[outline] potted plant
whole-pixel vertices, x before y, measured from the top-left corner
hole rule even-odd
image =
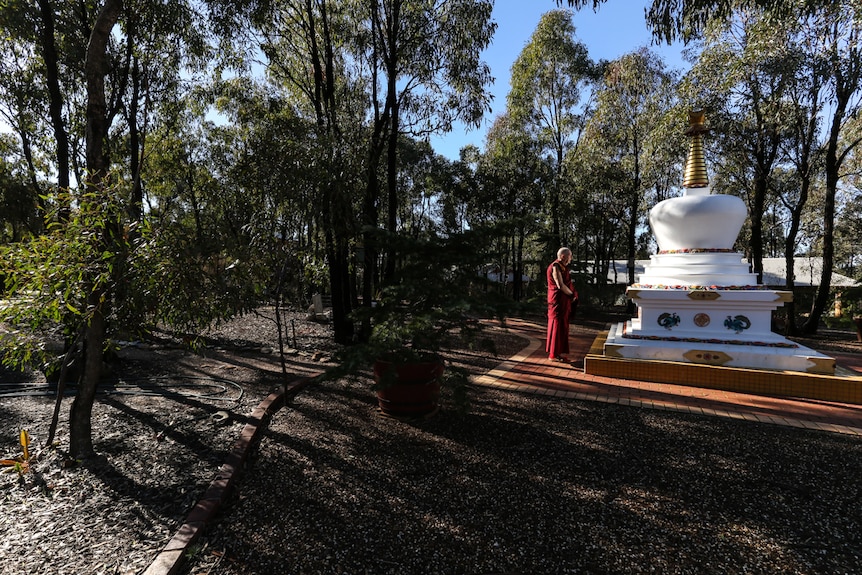
[[[395,277],[380,289],[374,305],[362,307],[353,314],[356,321],[371,328],[362,342],[345,350],[341,358],[342,366],[353,372],[372,367],[379,406],[384,413],[400,417],[415,417],[427,415],[437,410],[442,387],[449,387],[456,401],[463,404],[466,397],[467,371],[446,364],[440,352],[453,346],[475,346],[488,342],[480,337],[483,327],[482,319],[494,317],[502,319],[514,305],[479,275],[483,231],[472,230],[450,236],[419,239],[381,232],[379,244],[394,247],[399,260]]]

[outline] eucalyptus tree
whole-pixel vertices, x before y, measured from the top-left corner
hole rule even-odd
[[[386,229],[393,233],[397,230],[398,196],[398,140],[401,134],[418,137],[450,131],[456,121],[478,126],[483,114],[489,109],[490,95],[486,88],[491,79],[489,66],[481,60],[481,52],[489,45],[497,25],[491,21],[493,1],[483,0],[371,0],[367,21],[370,41],[364,55],[371,69],[374,118],[383,121],[386,131]],[[394,251],[389,249],[384,274],[387,281],[394,279],[395,265]],[[367,202],[375,203],[373,185]]]
[[[76,244],[67,234],[49,234],[32,246],[23,245],[8,258],[10,282],[22,289],[41,287],[31,264],[35,255],[66,250],[71,254],[93,237],[96,249],[104,255],[102,265],[82,265],[79,276],[64,276],[67,282],[77,283],[43,292],[55,300],[65,299],[74,313],[51,316],[63,322],[70,352],[76,347],[69,340],[81,341],[83,373],[70,413],[70,451],[75,457],[92,454],[91,413],[97,384],[100,378],[110,296],[109,279],[104,270],[113,268],[118,249],[118,223],[109,214],[99,229]],[[83,219],[92,224],[90,217],[112,203],[107,200],[111,162],[108,143],[110,124],[110,114],[105,87],[105,77],[112,31],[122,11],[122,2],[109,0],[91,15],[89,2],[77,6],[79,19],[75,31],[86,29],[86,42],[66,45],[69,50],[63,61],[75,69],[82,82],[69,82],[70,91],[83,84],[87,106],[77,115],[86,119],[83,135],[86,176],[83,182],[85,191],[75,199],[67,189],[60,191],[68,206],[76,200]],[[48,88],[39,102],[51,101],[46,107],[55,118],[59,106],[57,90],[59,58],[54,50],[52,8],[49,2],[41,2],[41,13],[23,14],[24,25],[17,28],[16,42],[29,57],[22,68],[34,71],[34,78],[44,78]],[[29,309],[19,309],[17,319],[42,316],[53,307],[37,299]],[[66,173],[59,176],[68,189],[68,173],[63,142],[58,141],[57,164]],[[71,304],[73,292],[86,295],[77,308]],[[27,33],[27,24],[38,30],[41,23],[41,33]],[[29,358],[26,343],[18,358]],[[27,148],[25,131],[21,130],[22,147]],[[4,4],[3,17],[8,16],[9,4]],[[65,127],[54,123],[54,133]],[[14,352],[11,359],[4,357],[4,361],[16,361]],[[64,221],[66,215],[61,211],[58,216]],[[42,52],[35,48],[41,40]],[[49,277],[63,275],[48,273]]]
[[[566,155],[566,173],[570,175],[572,192],[570,210],[567,218],[573,230],[577,230],[569,241],[576,262],[583,262],[584,266],[591,269],[591,284],[601,286],[605,284],[613,260],[624,256],[624,240],[619,232],[625,227],[624,220],[627,205],[625,193],[628,175],[619,157],[609,156],[605,153],[605,144],[599,134],[594,134],[588,125],[577,153]]]
[[[18,287],[25,290],[41,281],[54,282],[41,295],[66,304],[58,314],[53,304],[34,299],[28,311],[31,317],[60,322],[71,353],[78,350],[84,367],[70,416],[70,452],[77,457],[93,453],[90,416],[101,369],[105,339],[124,291],[135,287],[123,281],[131,257],[128,230],[136,232],[139,224],[128,220],[129,206],[140,203],[142,194],[124,186],[127,181],[140,180],[143,161],[136,167],[132,158],[143,159],[143,137],[158,102],[177,99],[178,91],[160,92],[170,79],[178,77],[186,54],[196,53],[198,46],[191,39],[200,4],[177,0],[166,2],[114,0],[56,3],[40,1],[38,13],[28,7],[14,40],[27,57],[21,69],[33,71],[33,99],[40,114],[53,119],[52,129],[35,124],[46,141],[61,139],[56,133],[61,126],[68,135],[70,169],[75,172],[75,185],[55,196],[71,208],[54,212],[61,222],[68,220],[68,229],[54,225],[30,244],[19,244],[13,252],[16,259],[4,259]],[[174,57],[158,61],[159,74],[144,74],[160,51],[159,44],[141,41],[177,31],[169,43]],[[62,142],[49,154],[50,145],[42,146],[45,180],[51,179],[51,169],[63,171]],[[53,9],[56,70],[50,65],[50,13]],[[0,14],[4,19],[23,3],[3,3]],[[33,267],[34,256],[45,256],[45,265]],[[58,103],[64,111],[62,127],[56,120]],[[58,99],[51,83],[58,83],[61,93]],[[69,257],[48,257],[59,252]],[[26,349],[17,358],[28,358]],[[136,112],[136,104],[147,108]],[[26,312],[17,318],[24,322]]]
[[[823,252],[823,269],[817,294],[808,318],[802,327],[803,333],[812,334],[817,332],[820,318],[825,311],[829,300],[834,260],[834,229],[836,213],[836,200],[845,163],[862,143],[862,133],[855,129],[857,117],[862,111],[862,13],[857,2],[848,0],[829,4],[806,16],[806,22],[811,22],[815,40],[816,56],[822,57],[827,67],[825,76],[829,94],[828,111],[824,119],[826,126],[821,143],[823,155],[825,183],[825,200],[823,206],[824,233]]]
[[[183,108],[196,105],[193,97],[194,83],[203,81],[200,75],[214,54],[206,32],[206,23],[193,4],[185,0],[176,0],[165,3],[140,1],[127,5],[122,23],[123,42],[118,46],[112,67],[120,71],[115,76],[113,93],[118,119],[113,128],[116,133],[116,153],[124,159],[124,170],[131,184],[130,200],[128,208],[130,220],[140,221],[143,216],[143,204],[146,191],[142,176],[147,168],[148,142],[149,133],[161,125],[172,126],[184,112]]]
[[[513,273],[513,298],[517,301],[521,300],[524,294],[523,278],[525,261],[525,252],[541,230],[541,221],[535,216],[541,212],[542,195],[545,188],[553,179],[552,169],[542,156],[538,141],[516,126],[506,114],[496,117],[486,137],[485,151],[479,162],[477,174],[481,183],[479,191],[473,201],[481,206],[493,219],[502,224],[497,228],[506,231],[506,244],[501,251],[504,256],[500,266],[504,273],[510,268]]]
[[[181,121],[182,138],[166,130],[151,135],[159,144],[152,147],[148,177],[149,196],[155,200],[148,212],[149,233],[143,234],[143,247],[131,264],[131,280],[137,287],[134,294],[142,299],[128,311],[152,310],[148,319],[192,335],[214,323],[244,312],[254,312],[262,301],[272,304],[283,375],[287,375],[282,305],[310,295],[310,283],[319,291],[329,280],[314,267],[314,260],[324,261],[323,238],[315,212],[317,182],[325,181],[324,165],[317,161],[315,126],[269,88],[244,79],[235,79],[221,88],[222,103],[230,103],[229,121],[221,125],[199,124],[193,114]]]
[[[67,92],[83,85],[82,60],[89,34],[88,17],[76,18],[71,6],[56,7],[47,0],[41,0],[37,3],[12,2],[0,4],[0,28],[4,36],[4,57],[0,65],[0,113],[20,140],[21,149],[29,167],[32,192],[36,198],[48,194],[53,185],[47,184],[51,180],[56,180],[56,189],[69,190],[72,157],[69,128],[83,118],[82,110],[76,110],[69,104],[76,99]],[[86,3],[81,3],[81,11],[87,11]],[[54,143],[53,150],[49,144],[53,137]]]
[[[104,218],[96,246],[102,248],[107,271],[95,270],[83,279],[83,286],[88,294],[86,310],[82,325],[83,363],[81,382],[70,413],[70,449],[73,454],[87,455],[93,452],[90,422],[96,387],[101,376],[102,359],[112,306],[122,302],[129,287],[120,277],[129,270],[131,253],[125,228],[136,229],[142,216],[143,192],[141,186],[145,135],[157,103],[175,100],[180,92],[178,77],[193,56],[206,57],[206,39],[195,30],[200,23],[198,6],[185,0],[173,0],[169,2],[106,0],[102,3],[80,3],[80,16],[92,18],[83,65],[86,93],[84,142],[86,169],[83,182],[86,193],[79,201],[82,211],[94,210]],[[118,205],[106,200],[122,182],[121,174],[128,174],[132,183],[130,193]],[[167,106],[168,115],[160,120],[170,122],[174,108]],[[126,125],[114,123],[122,115]]]
[[[347,260],[347,241],[361,223],[364,230],[363,302],[370,307],[379,260],[375,229],[381,225],[381,210],[386,210],[382,225],[393,233],[399,229],[399,147],[402,136],[415,137],[450,130],[455,121],[477,123],[488,106],[489,68],[480,59],[481,51],[488,45],[495,26],[490,21],[491,1],[375,0],[368,2],[295,1],[283,0],[270,3],[271,10],[254,21],[265,37],[264,50],[275,76],[311,106],[321,128],[327,131],[333,155],[362,143],[367,151],[362,171],[366,178],[362,195],[343,187],[343,179],[332,179],[332,189],[341,188],[340,195],[321,204],[339,210],[344,219],[333,218],[325,224],[326,231],[342,225],[343,233],[336,239],[335,268]],[[392,280],[396,260],[392,243],[387,247],[384,276]],[[361,200],[361,221],[356,221],[355,201]],[[344,276],[342,293],[347,296],[348,278]],[[366,96],[361,102],[354,97],[360,92]],[[331,174],[344,174],[344,169],[336,169]],[[333,290],[333,300],[342,298]],[[384,178],[386,194],[381,193]],[[360,166],[351,163],[351,171]]]
[[[663,158],[650,152],[663,146],[661,142],[668,135],[662,130],[664,117],[675,112],[675,77],[666,71],[662,61],[653,53],[645,48],[623,56],[607,66],[603,81],[597,89],[595,110],[588,121],[585,136],[595,140],[592,150],[600,155],[590,159],[594,162],[610,162],[618,164],[625,179],[620,186],[625,208],[620,220],[625,229],[625,251],[628,262],[629,283],[635,283],[635,265],[638,230],[642,223],[648,192],[668,180],[661,175],[673,170],[673,165],[659,165],[654,160]]]
[[[16,146],[11,135],[7,134],[0,134],[0,245],[10,241],[14,242],[22,240],[26,236],[36,233],[40,226],[35,197],[30,186],[28,170],[22,169],[13,152]],[[0,291],[2,291],[2,278],[0,278]]]
[[[55,35],[55,20],[50,0],[39,0],[39,14],[41,23],[40,44],[49,101],[48,107],[56,143],[57,175],[57,181],[59,189],[64,190],[70,188],[70,158],[69,141],[63,116],[63,99],[60,86],[60,78],[58,50]]]
[[[857,280],[862,280],[862,165],[857,165],[850,179],[852,183],[848,187],[848,196],[841,212],[841,216],[836,223],[835,244],[836,260],[841,273]],[[862,310],[859,306],[862,302],[857,302],[857,307],[853,311],[856,316],[862,315]]]
[[[458,159],[450,163],[443,176],[445,180],[438,199],[439,209],[440,229],[443,236],[457,235],[477,226],[489,226],[493,217],[493,211],[482,195],[485,190],[484,177],[480,172],[480,166],[484,159],[482,151],[475,144],[470,144],[460,149]],[[492,197],[496,200],[496,195]]]
[[[364,139],[363,126],[366,107],[362,97],[365,86],[356,68],[358,64],[350,55],[349,48],[357,38],[357,23],[345,5],[327,0],[304,1],[285,0],[272,3],[270,12],[256,22],[264,41],[260,46],[267,59],[270,77],[301,116],[307,118],[315,128],[312,136],[317,156],[311,161],[325,168],[319,171],[313,204],[317,209],[319,227],[323,234],[333,306],[333,325],[337,342],[348,343],[353,339],[353,323],[349,316],[356,298],[351,275],[352,270],[351,247],[360,228],[360,222],[356,216],[360,208],[361,186],[357,176],[363,172],[361,156]]]
[[[644,10],[646,23],[652,31],[654,39],[670,43],[680,38],[686,42],[698,36],[715,20],[725,20],[731,18],[735,9],[754,9],[763,11],[771,18],[785,18],[791,14],[795,14],[800,6],[809,14],[834,4],[833,0],[806,0],[803,4],[797,0],[653,0],[652,4]],[[591,5],[594,10],[609,0],[565,0],[568,5],[577,9]],[[556,0],[557,5],[562,5],[564,0]],[[611,0],[619,3],[625,0]]]
[[[107,0],[94,20],[87,48],[84,65],[87,100],[86,111],[85,152],[87,176],[85,182],[88,194],[82,198],[82,210],[97,209],[106,194],[111,163],[108,141],[110,125],[105,86],[105,72],[107,68],[108,48],[112,31],[122,12],[122,0]],[[86,322],[81,328],[81,339],[83,347],[82,376],[70,412],[70,453],[74,456],[88,456],[94,453],[92,440],[91,417],[97,387],[101,377],[106,334],[106,323],[111,295],[109,275],[96,268],[88,269],[86,276],[81,278],[86,292]],[[120,231],[109,214],[95,245],[109,255],[108,272],[116,261],[117,253],[123,249],[118,242]]]
[[[448,181],[443,188],[442,193],[439,199],[441,224],[443,233],[447,235],[465,231],[468,226],[472,204],[472,199],[476,197],[478,186],[476,171],[481,152],[477,146],[471,144],[462,148],[459,152],[459,158],[451,163],[449,167]]]
[[[784,251],[786,275],[785,280],[786,288],[792,292],[795,286],[794,263],[803,229],[803,215],[809,207],[813,188],[822,182],[824,151],[819,144],[822,127],[822,119],[830,98],[827,83],[829,66],[826,56],[815,48],[819,41],[817,32],[812,28],[810,18],[799,22],[775,23],[786,31],[787,47],[790,55],[795,61],[785,96],[785,104],[789,127],[781,144],[783,157],[789,168],[787,176],[790,180],[789,185],[779,186],[778,197],[788,215]],[[785,324],[785,334],[794,336],[798,331],[796,320],[797,305],[795,300],[785,304],[788,320]]]
[[[451,164],[445,157],[436,153],[427,140],[416,140],[412,138],[402,137],[399,146],[399,213],[398,218],[404,233],[415,239],[424,239],[444,232],[442,209],[440,201],[444,196],[445,190],[452,181]]]
[[[511,88],[507,98],[507,112],[513,121],[539,142],[543,153],[551,153],[556,175],[555,180],[549,188],[547,207],[550,222],[549,249],[562,244],[560,224],[560,206],[561,190],[564,177],[564,156],[576,147],[586,118],[586,98],[588,87],[597,78],[598,69],[588,55],[586,46],[576,39],[571,11],[553,10],[542,16],[536,29],[512,66]]]
[[[138,251],[129,263],[129,283],[135,287],[125,296],[133,301],[116,311],[127,314],[120,319],[127,325],[163,325],[186,334],[199,333],[210,325],[255,308],[269,291],[283,243],[279,241],[281,214],[275,207],[284,187],[298,180],[299,173],[287,178],[282,170],[293,166],[285,149],[292,129],[288,122],[279,123],[263,105],[255,111],[256,121],[270,130],[250,128],[248,120],[224,125],[199,124],[196,117],[181,118],[171,127],[163,126],[151,133],[152,144],[147,159],[147,208]],[[270,139],[264,146],[259,143],[264,134]],[[282,140],[273,137],[274,131]]]

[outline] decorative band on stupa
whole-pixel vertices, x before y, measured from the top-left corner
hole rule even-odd
[[[707,187],[709,183],[706,168],[703,146],[703,135],[710,130],[705,126],[705,113],[701,110],[689,112],[689,117],[690,127],[685,133],[690,137],[689,150],[684,172],[683,187],[688,188],[702,188]]]

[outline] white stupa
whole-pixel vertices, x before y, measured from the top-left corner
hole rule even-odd
[[[652,208],[649,219],[659,250],[636,283],[627,289],[627,296],[637,304],[638,316],[611,328],[604,346],[604,356],[635,359],[674,361],[724,366],[834,374],[834,359],[791,341],[771,331],[771,313],[793,298],[791,292],[773,290],[759,284],[733,245],[747,216],[746,206],[739,197],[710,193],[703,152],[704,113],[694,111],[690,116],[690,149],[685,171],[683,196],[667,199]]]

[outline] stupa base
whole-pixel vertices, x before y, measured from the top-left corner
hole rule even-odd
[[[759,395],[781,397],[791,397],[856,404],[862,404],[862,377],[839,376],[820,373],[740,367],[691,362],[687,358],[680,361],[618,357],[606,355],[603,351],[607,342],[608,334],[598,337],[584,361],[584,372],[591,375],[622,379],[696,387]],[[617,330],[617,325],[611,331]]]
[[[611,328],[604,345],[604,355],[611,358],[670,361],[718,366],[788,371],[833,375],[835,368],[835,359],[799,344],[782,345],[786,340],[774,334],[768,339],[761,341],[670,336],[638,336],[632,328],[632,321],[621,322]]]

